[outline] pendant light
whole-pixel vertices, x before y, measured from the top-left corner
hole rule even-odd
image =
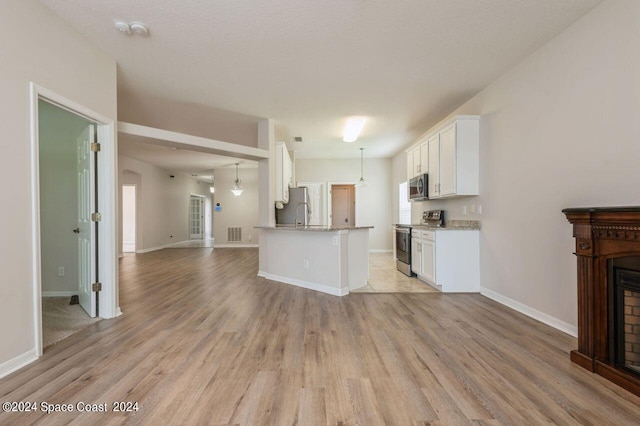
[[[238,169],[239,163],[235,163],[236,169],[236,179],[232,188],[231,191],[235,196],[240,196],[244,190],[242,186],[240,185],[240,181],[238,177]]]
[[[356,185],[356,186],[360,187],[364,187],[368,186],[368,184],[365,180],[364,178],[363,163],[363,152],[364,148],[360,148],[361,154],[361,175],[360,179]]]

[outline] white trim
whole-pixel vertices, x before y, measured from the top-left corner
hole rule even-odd
[[[154,251],[160,250],[165,248],[169,248],[175,245],[182,244],[190,242],[190,240],[184,240],[184,241],[173,243],[142,249],[136,250],[135,253],[140,254],[142,254]]]
[[[480,289],[480,294],[519,312],[534,319],[572,336],[577,338],[577,327],[569,323],[562,321],[543,312],[537,310],[486,288],[482,287]]]
[[[255,161],[270,158],[270,151],[263,149],[245,146],[227,142],[170,131],[162,129],[119,121],[118,126],[119,133],[127,134],[152,139],[148,143],[165,145],[194,150],[210,153],[229,156],[237,158],[249,159]]]
[[[344,296],[349,294],[349,288],[344,288],[340,289],[333,287],[287,277],[266,273],[262,271],[258,271],[258,276],[270,280],[292,285],[336,296]]]
[[[78,291],[42,291],[42,297],[72,297],[70,296],[78,295]]]
[[[119,306],[116,310],[116,314],[115,317],[119,317],[119,316],[123,315],[123,313],[120,307]]]
[[[36,348],[34,348],[20,355],[1,364],[0,365],[0,379],[12,373],[37,360],[39,356]]]
[[[358,210],[357,202],[358,200],[358,187],[356,181],[328,181],[326,191],[326,214],[328,226],[332,226],[332,185],[354,185],[354,206],[355,210],[354,215],[354,226],[358,226],[357,214]]]
[[[254,244],[234,243],[225,243],[215,244],[214,242],[214,248],[255,248],[259,247],[259,244]]]
[[[116,315],[118,278],[117,273],[117,200],[116,194],[117,172],[117,144],[114,121],[46,88],[31,81],[30,86],[30,103],[31,185],[32,230],[33,234],[32,245],[32,264],[34,331],[34,350],[37,358],[42,355],[42,317],[41,304],[42,292],[40,252],[41,248],[40,233],[39,170],[39,120],[38,101],[42,100],[82,117],[96,124],[99,140],[102,144],[101,154],[98,159],[101,178],[98,190],[100,210],[104,218],[109,218],[100,222],[99,250],[101,254],[99,259],[100,279],[103,285],[99,308],[101,318],[112,318]]]
[[[391,249],[371,249],[370,248],[369,253],[393,253],[393,250]]]

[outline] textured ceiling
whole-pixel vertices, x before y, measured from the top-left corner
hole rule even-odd
[[[443,117],[594,7],[600,0],[415,0],[393,1],[353,0],[226,0],[40,0],[118,62],[119,119],[253,146],[256,121],[265,116],[275,120],[277,140],[284,140],[299,158],[358,157],[361,145],[367,157],[390,157]],[[360,115],[370,117],[359,140],[352,144],[341,142],[341,132],[347,116]],[[149,38],[119,34],[114,28],[114,19],[143,21],[151,29]],[[303,136],[303,143],[293,143],[293,136]]]

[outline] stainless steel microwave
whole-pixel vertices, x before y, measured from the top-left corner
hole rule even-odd
[[[423,174],[416,177],[410,179],[409,184],[409,201],[419,201],[428,199],[428,174]]]

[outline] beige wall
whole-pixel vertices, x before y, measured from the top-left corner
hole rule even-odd
[[[120,185],[125,184],[137,184],[137,232],[138,238],[136,251],[147,251],[163,247],[167,245],[189,240],[189,202],[191,194],[204,196],[210,200],[209,183],[200,182],[192,177],[166,170],[132,158],[120,155],[118,161]],[[122,221],[118,220],[120,224],[119,237],[119,251],[122,252]]]
[[[30,112],[29,82],[33,81],[61,95],[114,120],[116,116],[116,64],[111,58],[93,46],[36,0],[5,0],[0,3],[0,55],[2,61],[0,68],[0,114],[3,123],[1,141],[3,154],[0,158],[0,192],[11,207],[0,209],[0,222],[4,224],[3,238],[0,244],[0,268],[3,272],[0,289],[0,373],[35,354],[34,317],[33,239],[31,198],[32,194],[32,168],[30,162]]]
[[[395,205],[392,200],[392,188],[391,159],[368,159],[364,159],[364,176],[369,185],[366,187],[358,188],[356,196],[356,226],[375,226],[370,232],[369,249],[374,250],[381,250],[390,251],[392,247],[392,211]],[[295,164],[296,170],[296,181],[301,182],[357,182],[361,174],[361,168],[360,159],[297,159]]]
[[[237,197],[232,194],[230,190],[236,177],[235,167],[231,168],[216,169],[214,173],[215,177],[215,185],[214,204],[221,203],[221,212],[214,211],[214,237],[215,245],[227,244],[227,227],[242,227],[242,244],[258,244],[258,232],[254,227],[259,225],[259,204],[258,195],[259,191],[258,174],[258,168],[240,168],[238,174],[239,178],[244,189],[243,193]]]
[[[634,205],[640,204],[636,182],[640,182],[640,119],[640,52],[636,43],[640,38],[640,1],[606,1],[454,112],[458,114],[481,114],[480,196],[455,200],[415,203],[414,215],[427,208],[444,208],[451,218],[473,218],[482,220],[481,243],[481,274],[483,287],[573,326],[577,323],[576,264],[571,226],[561,212],[564,207]],[[462,215],[462,207],[474,203],[483,207],[483,215]]]
[[[87,120],[41,100],[39,106],[39,156],[41,258],[41,279],[43,295],[56,295],[50,292],[78,293],[78,236],[71,231],[78,226],[77,206],[78,202],[78,193],[76,172],[77,160],[77,139],[90,124]],[[64,276],[59,276],[58,270],[62,266],[65,270]]]

